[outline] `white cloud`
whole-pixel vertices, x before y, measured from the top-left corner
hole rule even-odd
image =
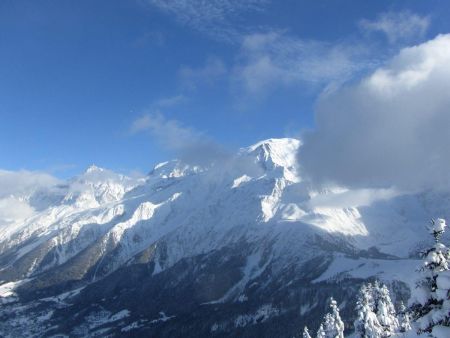
[[[26,202],[21,200],[14,197],[8,197],[6,198],[0,199],[0,226],[2,223],[9,222],[24,219],[33,215],[35,210]]]
[[[237,41],[246,27],[242,22],[241,17],[246,12],[263,10],[268,1],[266,0],[210,0],[206,1],[202,0],[148,0],[149,3],[175,18],[178,22],[215,39],[231,42]]]
[[[360,21],[360,26],[365,30],[369,32],[381,32],[385,34],[390,43],[420,38],[424,36],[429,26],[430,22],[429,17],[425,17],[406,11],[401,12],[389,12],[380,14],[376,19],[372,21],[365,19]]]
[[[134,134],[137,133],[148,130],[148,129],[152,128],[152,120],[150,116],[151,115],[143,115],[133,121],[130,128],[130,132]]]
[[[162,98],[158,100],[154,103],[154,107],[159,108],[168,108],[173,107],[179,105],[183,103],[187,100],[187,97],[181,94],[173,96]]]
[[[195,89],[202,84],[211,85],[218,80],[224,76],[227,72],[226,66],[220,59],[213,57],[209,57],[206,61],[205,65],[199,68],[195,68],[184,66],[179,70],[179,76],[182,83],[185,88],[189,89]]]
[[[24,170],[18,171],[14,171],[0,170],[0,198],[5,198],[11,196],[19,196],[26,195],[38,189],[55,185],[60,181],[49,174],[38,172]]]
[[[304,40],[289,36],[281,32],[268,32],[248,35],[244,38],[241,48],[240,60],[234,71],[234,83],[248,94],[258,97],[262,96],[273,88],[281,86],[304,85],[314,85],[325,86],[331,83],[344,82],[357,72],[367,67],[367,60],[361,57],[366,53],[366,49],[359,46],[340,44],[335,45],[312,40]]]
[[[146,114],[137,119],[132,123],[131,130],[134,133],[146,131],[150,133],[153,138],[165,148],[175,153],[179,159],[189,164],[198,165],[206,165],[228,156],[227,152],[223,147],[216,143],[204,134],[186,126],[182,125],[179,121],[172,119],[166,119],[161,113],[155,113],[151,114]]]
[[[44,173],[28,171],[12,171],[0,170],[0,224],[25,218],[31,216],[34,212],[34,208],[29,204],[28,200],[32,193],[40,189],[49,188],[59,183],[59,180],[52,176]]]
[[[416,46],[402,49],[386,66],[378,69],[355,85],[345,87],[322,96],[317,105],[316,114],[316,130],[304,136],[304,144],[299,153],[299,159],[305,173],[314,181],[319,183],[332,182],[349,187],[398,187],[404,190],[410,190],[450,188],[450,95],[447,89],[450,88],[450,35],[440,35],[434,39]]]
[[[333,208],[342,208],[366,206],[370,205],[376,201],[387,200],[399,195],[399,192],[393,189],[356,189],[352,190],[348,190],[324,194],[319,194],[311,198],[308,204],[310,207]]]

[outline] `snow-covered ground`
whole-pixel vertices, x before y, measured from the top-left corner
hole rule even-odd
[[[340,254],[338,254],[325,272],[313,282],[329,281],[333,280],[334,281],[348,277],[366,279],[370,277],[375,277],[382,281],[388,282],[398,280],[405,282],[412,289],[414,289],[419,275],[417,272],[421,265],[422,261],[414,259],[384,259],[350,258]]]

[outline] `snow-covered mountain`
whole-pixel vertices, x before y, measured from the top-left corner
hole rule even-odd
[[[361,197],[361,193],[338,188],[315,190],[302,178],[296,158],[300,141],[293,139],[270,139],[242,149],[235,155],[205,167],[193,166],[175,160],[159,164],[143,179],[134,179],[93,166],[79,176],[51,188],[32,191],[21,197],[35,209],[27,220],[19,219],[0,226],[0,303],[0,336],[23,336],[23,322],[34,321],[26,336],[50,336],[61,334],[72,336],[121,336],[196,337],[200,336],[291,337],[306,323],[313,329],[325,309],[327,298],[332,295],[339,301],[344,314],[353,310],[352,296],[363,279],[377,277],[390,284],[399,298],[407,299],[414,282],[413,272],[418,265],[417,253],[428,241],[425,225],[430,217],[448,217],[450,196],[443,193],[424,193],[412,195],[389,194],[370,202],[341,205],[343,196]],[[364,191],[365,195],[377,192]]]

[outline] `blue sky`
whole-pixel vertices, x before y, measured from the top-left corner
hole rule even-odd
[[[298,136],[304,129],[315,129],[314,113],[318,99],[323,93],[356,81],[384,63],[404,47],[422,43],[450,30],[450,4],[446,1],[368,1],[230,0],[205,2],[197,0],[31,1],[7,0],[0,3],[0,168],[8,170],[28,169],[46,171],[60,177],[67,177],[79,172],[92,163],[123,172],[148,171],[156,163],[178,155],[180,132],[182,142],[205,140],[232,149],[272,137]]]

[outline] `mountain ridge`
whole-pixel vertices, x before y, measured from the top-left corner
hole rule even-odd
[[[168,323],[177,321],[170,294],[176,284],[182,290],[179,296],[188,299],[191,285],[204,285],[203,278],[211,282],[210,292],[188,301],[187,310],[204,312],[198,307],[217,306],[230,307],[232,313],[242,311],[241,306],[248,304],[268,322],[293,317],[295,303],[289,294],[315,293],[317,300],[308,312],[302,309],[305,323],[321,310],[328,292],[327,282],[337,292],[354,292],[352,285],[347,291],[337,291],[339,283],[349,279],[384,278],[393,285],[400,283],[403,297],[414,284],[409,275],[417,263],[413,257],[423,243],[421,234],[427,231],[421,224],[430,216],[429,205],[445,216],[448,210],[444,202],[448,196],[428,194],[397,196],[360,207],[327,207],[311,205],[310,200],[321,194],[339,194],[341,189],[315,190],[299,174],[297,152],[302,142],[294,139],[269,139],[239,150],[235,155],[206,167],[191,166],[175,160],[156,165],[145,179],[133,179],[96,167],[89,167],[85,173],[60,186],[55,192],[54,205],[40,211],[22,223],[7,227],[0,239],[0,279],[13,285],[1,300],[9,304],[0,314],[7,317],[23,302],[31,309],[22,318],[38,318],[33,306],[50,297],[55,315],[42,322],[41,332],[58,333],[58,329],[47,331],[46,325],[60,325],[63,332],[74,332],[80,328],[81,335],[92,334],[94,330],[75,320],[70,326],[61,326],[59,312],[84,317],[92,310],[86,299],[95,304],[102,301],[96,295],[99,285],[104,285],[105,290],[115,290],[111,285],[117,284],[133,297],[139,297],[139,281],[127,283],[125,278],[134,274],[142,276],[143,292],[157,298],[157,291],[167,294],[168,300],[155,302],[156,312],[133,305],[134,299],[122,299],[121,303],[130,314],[121,319],[124,324],[115,330],[134,325],[130,332],[154,329],[147,316],[158,316],[159,312],[175,317],[159,323],[172,333]],[[261,323],[252,321],[250,314],[243,326],[226,321],[222,331],[216,328],[217,335],[243,330],[254,331]],[[285,304],[269,305],[263,296],[282,291]],[[53,300],[75,290],[81,290],[66,307]],[[14,322],[0,326],[0,330],[12,330]],[[192,325],[192,332],[202,323],[197,319]],[[105,292],[103,299],[112,299],[114,294]],[[138,325],[141,315],[148,320]],[[229,278],[219,270],[229,271]],[[107,326],[107,317],[100,326]],[[317,282],[322,286],[314,291]],[[299,307],[307,306],[300,301]]]

